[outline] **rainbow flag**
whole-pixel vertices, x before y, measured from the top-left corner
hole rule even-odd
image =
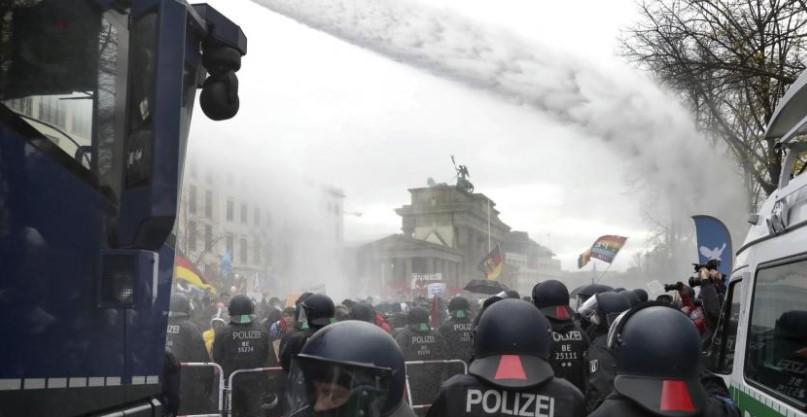
[[[578,268],[581,268],[587,264],[591,258],[597,259],[610,264],[627,241],[627,237],[612,235],[605,235],[598,238],[589,249],[583,252],[578,258]]]
[[[189,284],[202,289],[208,289],[215,293],[216,293],[216,289],[206,281],[198,270],[184,255],[181,251],[177,250],[175,257],[174,268],[175,266],[175,277],[188,283]]]
[[[502,273],[504,265],[504,255],[501,251],[498,244],[480,263],[479,268],[483,273],[486,279],[491,280],[496,280]]]

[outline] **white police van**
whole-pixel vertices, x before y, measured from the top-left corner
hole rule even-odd
[[[725,378],[733,397],[745,416],[764,417],[807,417],[807,167],[807,141],[798,142],[797,138],[807,132],[807,70],[789,89],[773,116],[766,132],[766,137],[777,139],[786,156],[778,189],[767,199],[758,213],[750,217],[751,227],[745,241],[738,251],[717,334],[709,356],[710,368]]]

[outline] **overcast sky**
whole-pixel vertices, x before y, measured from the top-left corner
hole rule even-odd
[[[251,158],[272,167],[266,176],[277,176],[278,169],[291,175],[303,175],[344,189],[346,211],[362,212],[362,217],[346,216],[345,234],[348,242],[364,242],[400,231],[400,219],[392,210],[409,202],[408,188],[425,186],[429,176],[439,182],[454,181],[449,155],[468,166],[476,189],[496,202],[502,219],[514,229],[528,231],[533,239],[555,251],[566,269],[576,269],[576,257],[601,234],[621,234],[629,237],[628,244],[613,266],[622,270],[632,263],[632,254],[644,248],[647,232],[639,214],[638,199],[624,181],[626,174],[619,158],[604,143],[558,123],[535,110],[418,70],[349,44],[291,21],[247,0],[208,1],[240,25],[249,39],[249,50],[239,74],[241,110],[236,119],[213,123],[197,112],[191,138],[191,150],[222,145],[245,150],[228,163],[238,164],[238,158]],[[634,0],[539,1],[535,0],[428,0],[430,4],[492,26],[601,64],[622,61],[616,55],[620,30],[637,19]],[[256,181],[274,181],[278,178],[256,178]]]

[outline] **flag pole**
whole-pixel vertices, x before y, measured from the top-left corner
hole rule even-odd
[[[602,272],[596,280],[595,283],[600,282],[600,281],[604,275],[606,275],[610,268],[613,262],[609,263],[606,269]]]
[[[487,224],[488,246],[488,253],[492,252],[491,251],[491,230],[490,209],[490,201],[491,200],[487,199]]]

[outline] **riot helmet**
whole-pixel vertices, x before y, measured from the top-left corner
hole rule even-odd
[[[649,298],[647,291],[641,288],[637,288],[632,291],[637,294],[639,298],[642,303],[647,302]]]
[[[407,324],[414,330],[420,332],[427,332],[431,329],[429,323],[429,311],[422,307],[413,307],[409,312],[407,316]]]
[[[331,298],[323,294],[312,294],[303,300],[300,304],[300,321],[306,323],[309,328],[315,329],[319,329],[333,322],[335,315],[335,306]]]
[[[470,364],[469,373],[498,386],[509,388],[522,388],[537,385],[553,377],[554,373],[548,361],[552,347],[551,324],[535,306],[520,299],[504,299],[491,305],[482,313],[474,332],[474,361]]]
[[[175,317],[186,317],[190,315],[191,307],[189,298],[184,294],[177,292],[171,297],[170,310],[170,316]]]
[[[348,320],[325,327],[311,336],[292,363],[289,375],[287,391],[287,416],[353,416],[380,417],[391,415],[401,406],[405,384],[405,370],[403,354],[394,339],[376,325],[360,321]]]
[[[569,306],[569,293],[567,288],[562,282],[555,280],[548,280],[535,285],[532,290],[532,303],[545,315],[552,319],[565,321],[572,319],[572,312]]]
[[[631,307],[627,298],[623,292],[608,291],[608,292],[599,293],[595,295],[597,312],[591,321],[603,326],[607,329],[617,316]]]
[[[235,295],[230,301],[228,308],[228,312],[230,316],[230,320],[232,323],[243,324],[251,323],[254,318],[254,305],[251,299],[244,295]]]
[[[700,381],[699,371],[701,339],[698,331],[689,318],[679,310],[664,304],[654,302],[636,306],[621,314],[614,322],[609,331],[607,345],[615,357],[617,375],[614,381],[614,390],[655,415],[674,416],[685,416],[699,414],[705,403],[707,395]]]
[[[639,295],[635,292],[631,290],[632,291],[625,291],[620,293],[627,299],[627,300],[630,306],[631,307],[635,306],[641,303],[642,301]]]
[[[375,312],[372,306],[363,302],[357,302],[352,304],[352,307],[350,311],[350,319],[362,321],[370,323],[375,323]]]
[[[459,296],[453,298],[449,301],[448,308],[451,315],[459,319],[463,319],[467,318],[470,310],[470,303],[466,298]]]

